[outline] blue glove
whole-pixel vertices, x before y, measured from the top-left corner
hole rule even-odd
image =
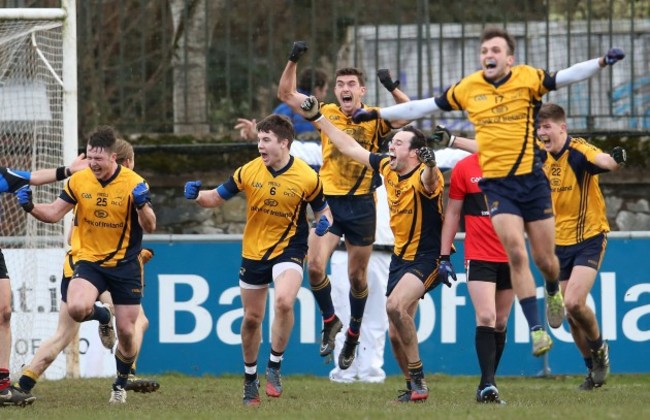
[[[203,183],[199,180],[195,181],[189,181],[185,184],[184,195],[186,199],[192,200],[197,198],[199,194],[200,189]]]
[[[377,110],[369,110],[359,109],[354,111],[352,115],[352,121],[357,124],[363,122],[374,120],[378,119],[379,117]]]
[[[447,287],[451,287],[451,283],[448,277],[450,277],[455,281],[457,281],[457,277],[449,256],[450,255],[441,255],[439,259],[438,273],[438,277],[442,283],[444,283]]]
[[[625,54],[623,50],[619,48],[611,48],[606,54],[604,57],[604,61],[606,65],[612,65],[623,59],[625,56]]]
[[[25,211],[29,213],[33,210],[34,206],[32,199],[32,192],[28,184],[15,191],[14,193],[17,198],[19,203]]]
[[[150,190],[145,182],[141,182],[134,187],[132,194],[134,199],[134,203],[138,209],[142,208],[145,205],[150,202]]]
[[[330,223],[326,216],[322,215],[319,220],[315,226],[315,232],[317,236],[323,236],[329,231]]]

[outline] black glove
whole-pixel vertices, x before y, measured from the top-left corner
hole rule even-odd
[[[624,165],[626,162],[627,158],[625,149],[619,146],[615,146],[610,152],[610,156],[615,160],[618,165]]]
[[[370,110],[366,110],[361,108],[353,112],[352,117],[352,121],[357,124],[363,122],[374,120],[378,119],[379,117],[378,111],[374,109]]]
[[[452,147],[453,144],[457,136],[452,135],[450,131],[443,125],[437,125],[431,137],[431,140],[442,145],[446,147]]]
[[[417,150],[417,154],[419,161],[423,163],[429,167],[434,168],[436,165],[435,155],[434,150],[428,147],[424,146]]]
[[[320,105],[317,98],[314,95],[310,96],[301,103],[301,108],[303,112],[305,119],[312,121],[318,121],[322,116],[320,109]]]
[[[294,41],[293,46],[291,52],[289,56],[289,61],[291,61],[297,63],[302,56],[306,53],[308,49],[307,45],[305,41]]]
[[[377,71],[377,75],[381,83],[389,92],[393,92],[400,84],[400,80],[393,81],[391,77],[389,69],[380,69]]]
[[[612,65],[621,60],[625,57],[625,54],[623,50],[619,48],[611,48],[606,54],[604,57],[604,61],[606,65]]]

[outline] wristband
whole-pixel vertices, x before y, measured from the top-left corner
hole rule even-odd
[[[449,144],[448,142],[448,147],[453,147],[453,143],[455,142],[456,138],[456,136],[454,135],[450,135]]]
[[[56,168],[56,180],[59,181],[65,179],[70,176],[70,169],[64,166],[62,166]]]

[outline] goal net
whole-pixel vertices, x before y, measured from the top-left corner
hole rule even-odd
[[[61,166],[66,161],[64,139],[64,78],[63,37],[65,24],[64,13],[59,9],[32,9],[52,16],[39,16],[28,9],[0,9],[0,165],[14,169],[31,171]],[[23,211],[12,194],[2,194],[0,198],[1,224],[0,246],[3,252],[11,281],[12,297],[12,341],[10,369],[13,377],[19,374],[22,365],[29,362],[41,343],[54,333],[58,318],[60,295],[59,291],[65,247],[63,223],[49,224],[38,222]],[[35,202],[53,202],[61,191],[62,182],[32,188]],[[47,372],[46,378],[59,378],[65,376],[65,356],[59,357]],[[76,148],[76,132],[72,139]]]

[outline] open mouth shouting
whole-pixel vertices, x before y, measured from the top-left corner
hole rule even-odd
[[[352,94],[348,93],[342,93],[341,96],[341,105],[350,107],[354,105],[354,98]]]
[[[495,69],[497,67],[497,63],[495,59],[486,59],[484,63],[484,67],[489,70]]]
[[[551,145],[551,140],[549,136],[547,135],[538,135],[539,140],[544,144],[544,147],[548,149]]]

